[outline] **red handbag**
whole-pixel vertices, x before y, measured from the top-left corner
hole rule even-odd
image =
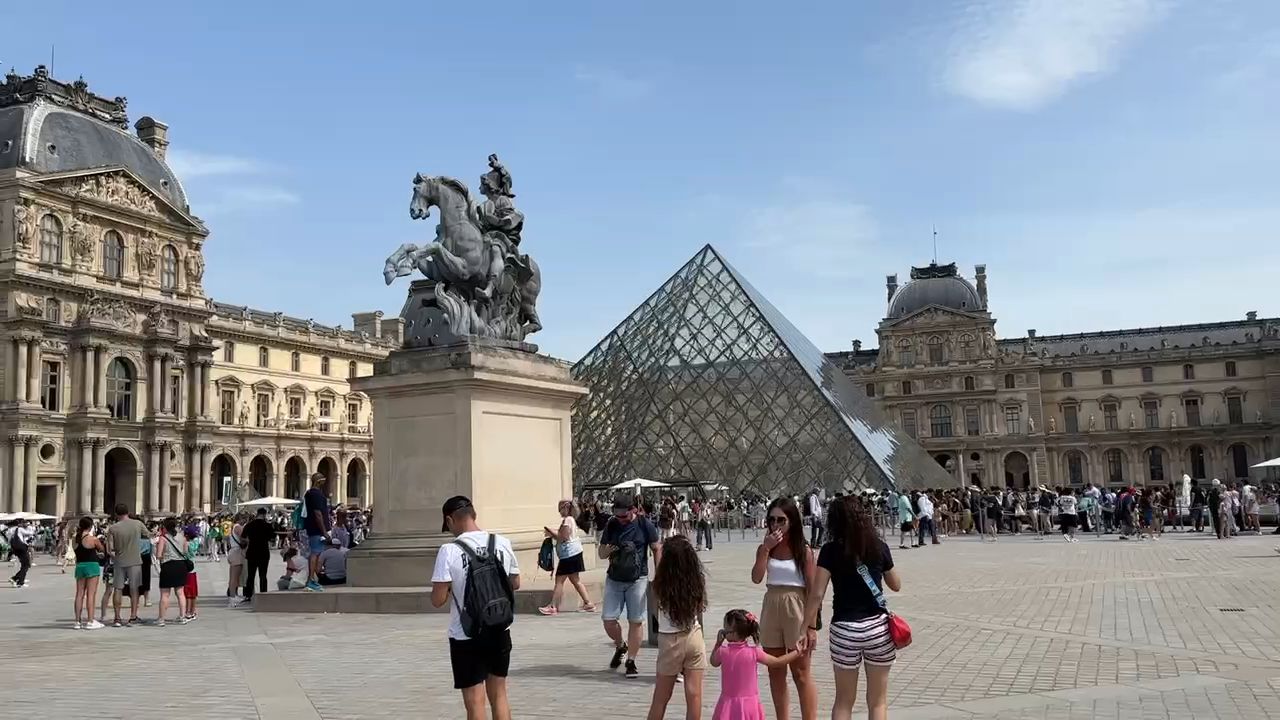
[[[863,579],[877,602],[885,611],[888,618],[888,627],[891,638],[896,648],[901,649],[909,646],[912,642],[912,630],[906,620],[888,610],[887,603],[880,588],[871,576],[864,563],[859,563],[857,570]]]

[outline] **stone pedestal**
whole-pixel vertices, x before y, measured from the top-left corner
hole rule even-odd
[[[570,407],[588,390],[571,378],[568,363],[513,347],[473,340],[462,344],[395,351],[375,366],[374,376],[355,379],[352,386],[370,397],[373,410],[375,468],[373,509],[375,533],[348,557],[348,582],[355,587],[420,587],[428,585],[437,549],[454,538],[440,531],[442,503],[452,495],[467,495],[476,506],[479,525],[510,538],[525,576],[536,571],[536,555],[544,537],[542,528],[558,524],[557,501],[572,496]],[[588,567],[594,567],[594,553],[589,553]]]

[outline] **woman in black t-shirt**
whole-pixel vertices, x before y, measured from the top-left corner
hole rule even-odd
[[[873,720],[886,717],[889,671],[896,657],[896,649],[888,629],[888,615],[868,583],[867,577],[880,589],[885,585],[896,592],[901,588],[889,548],[877,535],[870,513],[857,496],[850,496],[832,503],[828,523],[831,540],[821,548],[805,608],[806,636],[802,644],[807,651],[812,651],[817,639],[816,623],[828,583],[833,587],[832,616],[829,631],[829,644],[835,677],[836,695],[832,717],[849,717],[856,699],[859,666],[866,665],[868,717]]]

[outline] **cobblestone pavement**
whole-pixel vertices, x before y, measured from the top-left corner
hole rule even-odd
[[[1171,534],[1154,543],[1088,538],[1077,544],[1004,537],[994,545],[959,537],[929,548],[895,552],[905,589],[889,601],[914,626],[916,643],[902,653],[891,679],[891,718],[963,718],[1035,719],[1114,718],[1280,718],[1280,560],[1271,537],[1245,537],[1222,543],[1206,536]],[[226,609],[209,597],[198,621],[192,625],[72,631],[71,576],[60,575],[45,557],[33,571],[31,590],[0,589],[0,646],[6,659],[0,704],[14,718],[324,718],[461,718],[460,698],[452,688],[445,641],[446,616],[276,615]],[[520,616],[514,628],[511,700],[516,718],[558,718],[602,707],[621,719],[643,717],[651,691],[654,651],[640,653],[641,680],[628,681],[604,668],[610,653],[596,615],[572,613],[553,618]],[[748,569],[754,542],[736,535],[703,556],[711,579],[709,623],[733,606],[758,610],[761,588],[749,584]],[[834,691],[824,642],[815,660],[824,718]],[[225,584],[225,565],[198,563],[204,592]],[[718,676],[710,674],[705,693],[706,717],[718,692]],[[71,669],[70,663],[96,663],[97,670]],[[673,702],[667,717],[683,717],[682,707]]]

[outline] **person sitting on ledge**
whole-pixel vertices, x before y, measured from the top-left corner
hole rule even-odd
[[[331,538],[330,547],[321,552],[319,560],[319,583],[325,586],[346,584],[346,563],[348,550],[342,546],[342,540],[336,536]]]

